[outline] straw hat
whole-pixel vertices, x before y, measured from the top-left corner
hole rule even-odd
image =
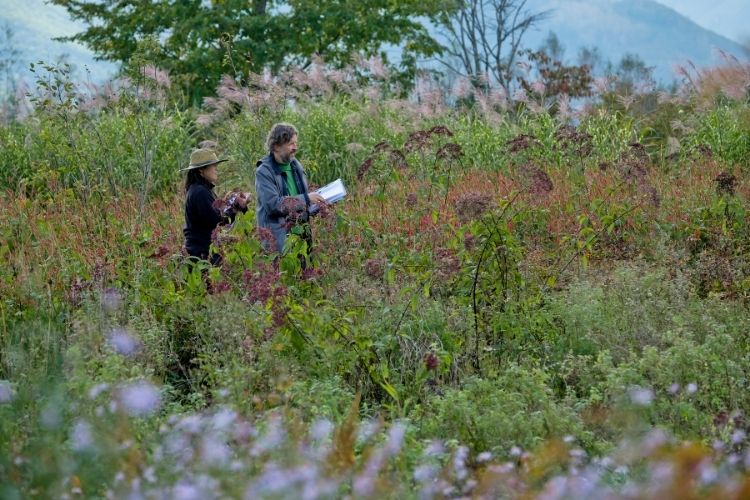
[[[209,149],[196,149],[191,153],[189,166],[180,170],[182,171],[196,169],[205,167],[227,161],[229,159],[218,159],[215,152]]]

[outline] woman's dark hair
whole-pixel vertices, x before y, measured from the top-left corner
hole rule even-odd
[[[203,177],[200,172],[204,168],[197,168],[188,170],[187,172],[185,184],[186,193],[193,184],[207,184],[206,180]]]
[[[293,125],[286,123],[278,123],[273,126],[266,139],[266,147],[268,151],[272,153],[275,146],[279,146],[284,145],[290,142],[294,136],[298,135],[298,131]]]

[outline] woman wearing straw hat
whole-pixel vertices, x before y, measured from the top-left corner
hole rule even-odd
[[[218,158],[213,150],[205,149],[197,149],[192,152],[189,166],[182,170],[187,172],[185,185],[186,193],[184,234],[186,251],[191,257],[210,261],[215,266],[222,260],[218,254],[209,254],[212,233],[219,224],[231,222],[237,210],[247,212],[247,200],[243,192],[235,197],[234,204],[222,214],[214,205],[216,198],[213,189],[218,179],[217,164],[228,160]]]

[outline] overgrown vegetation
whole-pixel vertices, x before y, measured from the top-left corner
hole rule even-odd
[[[411,100],[392,99],[387,78],[369,78],[317,65],[278,79],[256,77],[249,88],[226,78],[204,109],[181,109],[168,75],[148,66],[116,86],[82,92],[62,68],[42,68],[32,116],[0,126],[0,245],[0,491],[3,497],[59,496],[292,497],[372,496],[394,498],[549,494],[554,497],[603,495],[650,496],[701,494],[740,498],[748,492],[748,344],[750,111],[748,96],[712,90],[708,73],[697,76],[681,94],[634,96],[656,107],[625,106],[605,88],[585,113],[549,103],[543,92],[513,98],[480,89],[447,98],[422,83]],[[315,185],[343,177],[350,197],[313,218],[314,266],[301,269],[296,238],[280,261],[265,253],[251,211],[217,234],[214,245],[225,256],[222,268],[188,268],[181,250],[183,195],[178,171],[194,146],[209,145],[232,159],[222,166],[220,191],[249,187],[266,130],[281,119],[300,128],[300,157]]]

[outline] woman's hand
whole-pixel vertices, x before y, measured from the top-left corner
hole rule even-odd
[[[235,200],[236,207],[242,210],[246,210],[247,208],[247,204],[248,202],[246,193],[242,192],[240,192],[237,196]]]

